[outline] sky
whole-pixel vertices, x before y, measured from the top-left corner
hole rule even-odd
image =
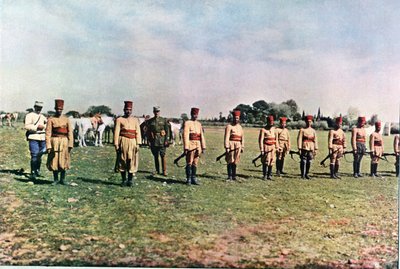
[[[225,116],[238,104],[251,104],[259,100],[280,103],[293,98],[305,114],[316,114],[319,107],[324,116],[346,115],[350,107],[367,117],[377,113],[381,120],[395,121],[399,120],[400,94],[400,0],[309,1],[227,0],[210,1],[92,0],[28,0],[0,0],[0,42],[1,47],[0,70],[0,110],[11,112],[29,109],[37,99],[44,102],[44,111],[53,110],[55,98],[65,99],[65,111],[74,110],[85,112],[91,105],[108,105],[115,114],[122,114],[123,100],[133,100],[135,115],[151,114],[153,105],[161,106],[162,115],[179,117],[181,113],[189,113],[191,107],[200,107],[200,118],[218,117],[221,111]]]

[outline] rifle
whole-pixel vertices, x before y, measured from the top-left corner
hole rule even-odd
[[[332,153],[329,153],[320,163],[321,166],[325,167],[325,161],[331,157],[332,155],[333,154],[339,151],[339,149],[338,149]]]
[[[116,152],[116,159],[114,168],[114,172],[117,173],[119,172],[119,168],[120,156],[121,151],[119,148]]]
[[[174,160],[173,162],[176,166],[180,167],[178,164],[179,160],[186,156],[186,154],[195,150],[197,150],[197,148],[196,148],[192,150],[191,150],[186,153],[184,152],[179,156],[175,159]]]
[[[270,151],[266,152],[265,151],[263,155],[261,152],[257,157],[252,160],[252,162],[255,167],[259,167],[256,165],[256,161],[264,156],[268,153],[272,151],[271,149]]]
[[[291,159],[293,159],[294,161],[293,155],[297,155],[300,156],[300,150],[298,151],[290,150],[289,153],[291,157]]]
[[[220,159],[227,155],[227,154],[226,150],[223,154],[219,155],[216,159],[217,162],[221,160]],[[228,153],[233,152],[231,151],[236,151],[240,148],[236,148],[236,149],[229,150]]]

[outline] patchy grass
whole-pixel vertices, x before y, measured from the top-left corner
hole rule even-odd
[[[327,132],[319,132],[320,152],[312,166],[313,181],[299,179],[298,158],[295,162],[288,157],[285,163],[286,176],[266,182],[261,180],[261,168],[252,166],[251,160],[258,155],[257,129],[246,129],[246,150],[238,169],[240,180],[233,183],[226,183],[226,166],[215,162],[215,157],[222,153],[223,128],[206,128],[208,149],[199,168],[201,186],[184,186],[184,168],[172,167],[172,162],[182,151],[182,147],[168,148],[169,177],[152,176],[153,167],[151,152],[145,148],[141,149],[140,172],[133,188],[120,188],[120,176],[112,172],[116,153],[111,145],[101,148],[90,147],[74,149],[72,155],[72,169],[67,172],[67,180],[77,186],[51,186],[51,174],[46,170],[44,178],[33,185],[27,177],[29,170],[29,153],[22,129],[0,128],[0,139],[5,142],[0,150],[0,249],[0,264],[4,265],[121,266],[193,267],[306,268],[364,268],[368,266],[387,265],[397,260],[397,181],[394,176],[393,157],[388,157],[392,163],[381,162],[379,170],[384,176],[383,180],[366,177],[358,179],[351,178],[352,164],[342,160],[342,180],[330,180],[327,168],[317,165],[327,154]],[[369,157],[363,160],[363,173],[369,172]],[[392,138],[385,137],[386,148],[391,152]],[[297,132],[292,132],[292,141],[294,145]]]

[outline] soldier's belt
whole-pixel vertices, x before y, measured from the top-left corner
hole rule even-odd
[[[382,141],[374,141],[374,146],[382,146]]]
[[[54,133],[52,133],[51,137],[68,137],[68,134]]]
[[[242,140],[242,136],[238,135],[230,135],[230,139],[228,140],[232,141],[236,141],[241,142]]]
[[[194,133],[190,133],[192,134],[189,134],[189,140],[199,140],[197,141],[201,140],[201,134]]]
[[[136,130],[124,129],[123,128],[120,132],[120,136],[126,137],[127,138],[132,139],[136,138]]]
[[[365,139],[356,139],[356,142],[363,143],[367,142],[366,141]]]
[[[265,145],[274,145],[276,142],[275,138],[264,138],[264,141],[263,141]]]
[[[303,140],[302,138],[303,142],[315,142],[315,137],[309,137],[303,136]]]
[[[336,145],[342,145],[343,146],[344,145],[344,141],[340,139],[333,139],[332,143]]]
[[[59,127],[57,128],[53,128],[52,131],[52,137],[57,137],[68,136],[68,129],[63,127]]]

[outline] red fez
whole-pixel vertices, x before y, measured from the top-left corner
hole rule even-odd
[[[280,122],[282,123],[286,123],[287,119],[286,117],[280,117]]]
[[[376,127],[381,127],[381,123],[382,122],[379,121],[375,122],[375,127],[378,128]]]
[[[124,104],[124,109],[130,109],[128,108],[132,109],[133,105],[133,102],[131,101],[124,101],[125,105]]]
[[[239,116],[240,118],[241,112],[240,110],[235,110],[234,109],[233,114],[234,117]]]
[[[198,115],[199,113],[199,108],[191,108],[191,114],[193,114]]]
[[[267,122],[271,124],[275,123],[274,122],[274,117],[271,115],[269,115],[267,119]]]
[[[64,100],[60,99],[56,99],[55,102],[55,109],[63,109],[64,105]]]
[[[342,117],[337,117],[336,120],[336,124],[342,124],[343,120],[342,121]]]
[[[313,120],[313,116],[311,115],[307,115],[305,118],[307,121],[310,120],[312,121]]]
[[[364,117],[360,117],[362,116],[358,117],[358,122],[362,122],[365,123],[366,122],[366,118]]]

